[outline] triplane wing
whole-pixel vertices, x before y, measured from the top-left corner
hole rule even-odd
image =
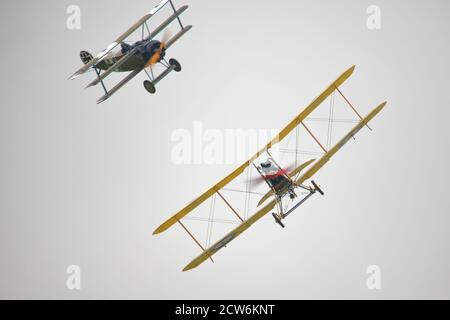
[[[330,85],[268,143],[252,157],[227,176],[190,203],[184,208],[160,225],[152,234],[157,234],[166,230],[176,223],[181,225],[201,248],[203,252],[186,266],[183,271],[189,270],[196,267],[206,260],[211,259],[214,254],[247,229],[254,223],[273,210],[279,204],[279,214],[272,213],[277,223],[284,227],[282,220],[317,191],[322,194],[324,193],[315,182],[311,180],[312,186],[303,185],[307,180],[313,177],[316,172],[345,144],[362,128],[367,125],[385,106],[387,102],[384,102],[374,109],[365,117],[361,117],[343,94],[339,88],[353,73],[355,65],[347,70]],[[271,198],[273,199],[247,219],[243,219],[220,192],[226,185],[243,173],[245,169],[251,165],[256,166],[254,162],[264,153],[268,153],[271,148],[283,139],[300,124],[305,127],[307,131],[324,150],[324,154],[317,160],[313,159],[308,161],[293,169],[290,173],[284,174],[282,178],[277,176],[277,181],[283,181],[283,187],[276,185],[271,181],[266,181],[271,188],[269,192],[265,194],[258,204],[258,206]],[[325,150],[318,140],[306,126],[304,120],[329,96],[335,91],[339,92],[350,105],[360,119],[350,132],[349,132],[329,150]],[[240,224],[234,229],[208,248],[204,248],[181,221],[188,214],[206,200],[216,193],[240,220]],[[307,195],[303,198],[292,208],[284,213],[282,203],[284,195],[288,195],[293,199],[298,196],[292,191],[296,188],[301,188],[307,191]]]
[[[155,93],[155,85],[172,71],[181,71],[181,65],[174,59],[170,59],[168,63],[164,58],[165,51],[187,32],[193,27],[189,25],[184,27],[179,16],[188,8],[187,4],[177,9],[174,7],[172,0],[162,0],[160,3],[142,17],[126,31],[117,38],[103,50],[93,57],[87,52],[83,51],[79,54],[84,63],[69,79],[74,79],[84,74],[92,68],[95,72],[97,77],[85,87],[87,88],[101,83],[105,94],[96,101],[100,103],[107,99],[142,71],[145,70],[151,81],[144,82],[144,87],[151,93]],[[174,13],[152,31],[150,31],[147,22],[159,11],[169,3]],[[172,38],[166,39],[164,43],[154,40],[156,36],[168,27],[174,20],[178,21],[180,29]],[[106,87],[104,81],[112,72],[117,72],[119,71],[129,72],[127,76],[109,90]],[[145,69],[158,62],[165,67],[165,70],[155,77],[152,69],[150,74]],[[141,27],[142,30],[141,40],[129,45],[126,40]],[[120,47],[119,52],[112,52]],[[144,35],[147,30],[147,36]]]

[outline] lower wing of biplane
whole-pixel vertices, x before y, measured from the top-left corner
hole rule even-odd
[[[180,19],[180,15],[188,8],[187,4],[177,9],[174,7],[172,0],[162,0],[159,4],[146,14],[125,32],[121,35],[104,50],[94,56],[85,51],[81,51],[80,57],[84,65],[69,78],[74,79],[92,69],[95,71],[97,77],[93,81],[88,84],[86,88],[96,85],[100,83],[104,91],[104,95],[96,101],[101,103],[110,97],[122,87],[142,71],[145,71],[149,79],[144,82],[144,88],[150,93],[155,93],[155,86],[172,71],[181,72],[181,66],[179,62],[173,58],[168,61],[164,58],[165,52],[171,46],[188,31],[193,27],[190,25],[184,26]],[[170,4],[173,13],[157,27],[151,32],[147,23],[147,21],[168,4]],[[169,38],[166,32],[163,38],[168,38],[160,41],[154,39],[167,27],[176,19],[181,29],[173,36]],[[104,81],[112,72],[129,72],[124,78],[111,88],[107,89]],[[140,40],[130,44],[126,41],[138,28],[142,29]],[[164,67],[165,70],[155,76],[152,66],[158,63]],[[116,49],[120,50],[117,52],[112,52]]]
[[[310,180],[330,159],[345,144],[360,130],[365,126],[369,128],[368,123],[386,106],[385,101],[371,111],[368,115],[362,117],[344,95],[339,88],[353,73],[355,66],[352,66],[331,84],[267,144],[251,158],[231,173],[190,203],[184,208],[160,225],[152,234],[157,234],[163,232],[176,223],[180,224],[183,228],[197,244],[202,249],[202,253],[188,264],[183,271],[195,268],[207,259],[211,259],[214,254],[247,229],[254,223],[277,207],[278,213],[271,212],[275,221],[284,227],[282,220],[311,196],[317,192],[323,195],[323,191],[314,181]],[[266,179],[271,190],[264,195],[257,205],[259,206],[272,199],[249,218],[244,219],[223,195],[221,191],[248,168],[255,165],[259,172],[261,167],[257,167],[256,161],[265,153],[272,159],[269,150],[300,125],[304,127],[314,140],[323,149],[323,153],[319,159],[312,159],[296,167],[290,172],[272,175],[272,180]],[[326,150],[309,128],[305,125],[305,119],[328,97],[336,91],[341,95],[358,117],[356,124],[347,134],[332,147]],[[181,220],[206,200],[216,194],[224,201],[227,207],[238,217],[240,224],[234,229],[219,240],[207,248],[203,247]],[[306,195],[302,197],[287,211],[283,210],[283,202],[285,198],[293,199],[297,197],[298,189],[302,189]],[[262,164],[267,169],[273,163],[275,167],[280,168],[273,159]],[[312,184],[305,184],[309,179]]]

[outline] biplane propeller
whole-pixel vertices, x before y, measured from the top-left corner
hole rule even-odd
[[[172,71],[178,72],[181,71],[181,65],[176,59],[172,58],[167,61],[165,58],[166,52],[179,38],[192,28],[192,26],[183,26],[179,16],[189,7],[186,5],[176,9],[171,0],[162,0],[160,3],[144,16],[106,48],[95,56],[86,51],[80,51],[80,58],[84,65],[69,78],[74,79],[85,73],[92,68],[98,77],[88,84],[86,88],[94,86],[101,83],[105,94],[96,101],[100,103],[107,99],[143,70],[146,73],[149,79],[144,81],[143,85],[148,92],[152,94],[156,92],[156,84],[164,78]],[[151,32],[146,22],[168,3],[170,5],[174,13]],[[113,72],[129,72],[129,74],[113,87],[108,90],[105,85],[104,80]],[[181,29],[172,38],[166,28],[176,19]],[[141,40],[130,43],[125,40],[140,27],[142,30]],[[157,63],[161,65],[165,68],[160,74],[155,75],[153,68]],[[154,39],[164,30],[165,31],[161,40]],[[121,46],[117,51],[113,52],[119,45]],[[147,36],[144,35],[147,30]]]
[[[332,83],[269,142],[251,158],[163,223],[152,234],[159,234],[177,223],[182,227],[201,249],[202,253],[188,264],[182,271],[186,271],[195,268],[206,260],[211,259],[214,254],[264,216],[271,212],[275,222],[284,227],[283,220],[313,195],[317,193],[325,195],[321,188],[312,178],[330,159],[338,151],[364,127],[368,127],[368,123],[386,106],[385,101],[371,111],[368,115],[362,117],[350,103],[339,88],[353,73],[355,65],[347,70]],[[311,113],[328,97],[334,92],[338,92],[360,119],[355,126],[340,140],[327,151],[304,122]],[[240,224],[230,232],[209,247],[204,248],[182,221],[186,216],[209,198],[217,194],[235,215],[240,219]],[[257,206],[263,206],[245,220],[241,215],[221,193],[229,184],[248,169],[255,167],[263,180],[267,183],[269,190],[260,200]],[[270,149],[282,140],[301,124],[322,149],[324,153],[317,159],[311,159],[290,170],[281,167],[270,154]],[[285,207],[282,202],[288,202],[290,208]],[[274,212],[275,207],[278,212]]]

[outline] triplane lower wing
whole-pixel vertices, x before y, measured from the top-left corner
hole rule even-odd
[[[386,102],[382,103],[363,118],[343,94],[339,88],[353,73],[355,65],[347,70],[331,84],[268,143],[252,157],[227,176],[194,200],[184,208],[164,222],[155,230],[154,234],[161,233],[178,222],[202,250],[202,253],[188,264],[182,271],[189,270],[196,267],[206,260],[211,259],[214,254],[247,229],[254,223],[270,212],[277,223],[284,227],[283,220],[309,198],[317,192],[324,194],[321,188],[311,179],[330,158],[360,130],[370,122],[385,106]],[[326,150],[317,138],[305,124],[305,119],[328,97],[336,91],[339,93],[357,115],[359,120],[349,132],[330,149]],[[208,248],[203,247],[181,220],[206,200],[216,194],[220,197],[241,222],[238,226]],[[247,219],[244,219],[223,195],[221,190],[240,175],[250,166],[255,167],[270,189],[259,202],[258,206],[263,205],[266,201],[271,200]],[[289,172],[281,168],[270,153],[270,149],[283,139],[299,125],[303,126],[324,152],[318,160],[312,159],[301,164]],[[283,202],[287,200],[298,200],[292,207],[287,210]],[[267,155],[266,159],[258,164],[258,160],[263,155]],[[271,211],[277,206],[277,213]],[[302,196],[297,190],[302,189]],[[305,183],[310,179],[310,184]]]
[[[193,27],[191,25],[185,26],[181,23],[180,15],[189,7],[185,5],[176,10],[172,0],[162,0],[159,4],[146,14],[102,51],[94,56],[86,51],[80,51],[80,57],[84,65],[73,74],[69,79],[74,79],[93,69],[98,77],[88,84],[86,88],[102,83],[101,84],[105,93],[96,103],[100,103],[106,100],[142,71],[145,71],[149,79],[144,82],[144,87],[148,92],[152,94],[156,92],[155,85],[172,71],[181,72],[181,64],[173,58],[168,61],[165,58],[166,50],[171,46],[188,31]],[[169,3],[173,13],[157,27],[151,32],[147,23],[155,14]],[[129,72],[126,77],[121,80],[114,86],[108,90],[105,85],[104,81],[112,72]],[[164,33],[162,41],[154,39],[170,25],[176,19],[181,29],[174,36],[170,37],[168,33]],[[141,27],[141,40],[129,44],[126,40]],[[164,66],[164,71],[157,75],[154,75],[153,66],[157,64]],[[114,52],[115,48],[119,50]]]

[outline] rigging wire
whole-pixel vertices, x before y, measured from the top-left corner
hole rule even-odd
[[[206,248],[208,248],[211,240],[213,223],[214,218],[215,200],[216,197],[215,194],[211,197],[211,202],[209,216],[207,221],[208,221],[207,233],[206,238]]]

